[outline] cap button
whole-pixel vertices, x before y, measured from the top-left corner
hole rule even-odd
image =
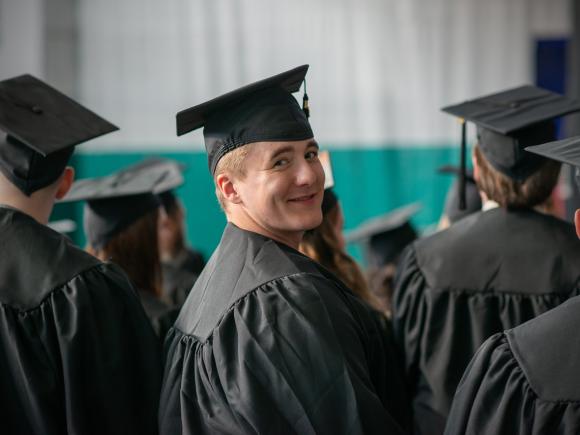
[[[33,105],[31,109],[33,113],[38,114],[42,114],[43,112],[43,111],[40,107],[35,105],[34,107]]]

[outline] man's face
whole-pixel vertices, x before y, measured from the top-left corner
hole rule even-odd
[[[318,157],[318,144],[312,139],[288,142],[260,142],[253,145],[244,161],[245,177],[234,182],[241,201],[241,206],[245,213],[256,226],[255,231],[279,239],[294,239],[302,237],[302,232],[317,226],[322,222],[321,204],[323,196],[324,180],[324,172]]]

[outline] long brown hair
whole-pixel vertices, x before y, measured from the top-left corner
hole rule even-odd
[[[87,247],[87,251],[103,261],[111,261],[120,266],[139,290],[151,293],[158,297],[161,293],[161,271],[157,232],[158,212],[157,209],[146,214],[107,242],[102,249],[97,250],[90,246]]]
[[[339,219],[340,207],[338,203],[324,215],[321,225],[312,230],[306,231],[304,236],[300,245],[300,251],[316,261],[333,273],[348,287],[356,294],[374,308],[378,309],[379,307],[375,298],[370,292],[364,276],[360,268],[354,260],[343,250],[338,241],[339,237],[336,233],[336,223]]]

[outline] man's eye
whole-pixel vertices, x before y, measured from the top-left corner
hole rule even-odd
[[[281,159],[279,160],[278,160],[274,163],[274,167],[280,167],[286,165],[288,163],[288,159]]]
[[[312,160],[318,157],[318,151],[310,151],[306,153],[305,158],[308,160]]]

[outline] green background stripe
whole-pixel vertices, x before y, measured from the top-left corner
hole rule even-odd
[[[335,180],[335,189],[342,202],[345,215],[345,229],[350,229],[365,220],[411,202],[420,201],[424,206],[412,221],[421,229],[438,221],[447,189],[452,181],[452,177],[435,173],[438,167],[445,164],[456,164],[460,158],[457,148],[452,146],[408,147],[402,148],[369,148],[355,147],[330,151]],[[160,153],[149,151],[131,153],[78,153],[73,156],[72,162],[78,178],[101,176],[153,155],[171,158],[186,164],[188,168],[185,174],[186,183],[176,191],[187,209],[187,231],[189,242],[208,257],[218,243],[226,220],[215,198],[213,182],[208,171],[205,153],[180,152]],[[82,204],[57,204],[51,219],[71,218],[79,223],[79,227],[72,237],[80,246],[84,246],[85,240],[82,228]],[[351,246],[351,253],[360,259],[360,252]]]

